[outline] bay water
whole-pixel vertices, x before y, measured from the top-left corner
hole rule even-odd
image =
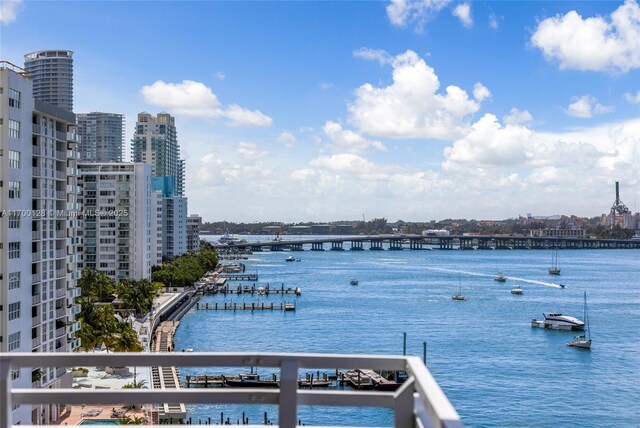
[[[260,275],[256,286],[301,287],[303,296],[208,295],[200,302],[275,303],[295,300],[296,312],[264,311],[190,311],[181,321],[175,337],[176,350],[191,348],[197,352],[299,352],[402,355],[403,333],[407,334],[407,354],[423,357],[423,342],[427,342],[427,366],[468,427],[640,427],[640,253],[636,250],[559,250],[560,276],[548,275],[552,251],[541,250],[409,251],[346,251],[268,252],[255,253],[242,260],[248,272]],[[393,426],[393,413],[387,409],[303,406],[298,409],[299,420],[310,425]],[[531,318],[542,318],[542,312],[556,311],[583,319],[583,295],[586,290],[593,343],[591,352],[565,346],[578,333],[531,328]],[[193,422],[219,422],[222,411],[234,424],[244,413],[252,423],[262,423],[265,414],[275,424],[278,415],[276,406],[189,405],[186,412]],[[181,369],[181,375],[201,373],[230,375],[250,369]],[[468,301],[454,301],[450,297],[461,289]],[[497,283],[493,278],[500,271],[508,277],[507,283]],[[523,295],[510,294],[512,285],[520,284]],[[300,263],[284,261],[288,255],[301,259]],[[358,286],[349,285],[353,277],[360,281]],[[254,284],[230,282],[231,287]],[[269,378],[271,372],[262,369],[258,372]],[[268,237],[249,237],[257,241]]]

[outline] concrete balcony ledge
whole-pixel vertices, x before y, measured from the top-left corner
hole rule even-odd
[[[399,428],[437,427],[444,428],[459,428],[463,426],[457,413],[435,380],[419,358],[408,356],[315,354],[239,353],[118,353],[96,354],[74,353],[3,353],[0,358],[0,427],[12,427],[11,409],[14,404],[61,404],[114,405],[124,403],[177,403],[232,404],[278,404],[278,427],[293,428],[297,426],[297,409],[298,405],[377,407],[394,409],[394,427]],[[63,367],[127,366],[178,367],[240,367],[243,371],[247,366],[268,367],[279,370],[280,385],[277,389],[260,388],[168,389],[79,390],[73,389],[12,389],[11,370],[20,367]],[[408,378],[395,392],[350,390],[307,390],[298,388],[299,369],[331,368],[350,369],[364,368],[395,371],[406,371]]]

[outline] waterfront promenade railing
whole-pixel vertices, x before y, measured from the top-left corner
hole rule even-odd
[[[457,428],[463,426],[457,413],[429,371],[418,357],[406,356],[315,354],[238,353],[154,353],[150,354],[126,353],[87,354],[83,353],[2,353],[0,357],[0,427],[12,427],[11,409],[14,405],[59,404],[71,405],[88,404],[157,403],[172,402],[214,404],[274,404],[278,406],[278,426],[282,428],[296,428],[298,419],[297,410],[299,405],[372,407],[391,408],[394,412],[394,427],[399,428],[428,427]],[[180,389],[175,390],[141,389],[103,390],[97,389],[22,389],[12,388],[11,371],[17,368],[33,367],[74,367],[79,366],[91,367],[98,366],[120,367],[125,366],[234,367],[263,367],[279,369],[279,389],[258,388]],[[350,369],[364,368],[393,371],[406,371],[409,378],[394,392],[346,390],[328,390],[298,389],[299,369],[331,368]]]

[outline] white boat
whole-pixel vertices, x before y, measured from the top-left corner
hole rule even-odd
[[[507,279],[505,275],[504,275],[500,272],[498,272],[498,273],[494,278],[495,281],[500,282],[506,282]]]
[[[514,294],[519,295],[523,294],[523,292],[522,288],[518,285],[514,285],[511,290],[511,294]]]
[[[462,301],[466,301],[467,299],[466,297],[462,295],[461,290],[461,282],[460,285],[459,292],[453,295],[452,298],[453,300]],[[459,278],[459,283],[460,281],[460,276]]]
[[[586,349],[591,349],[592,341],[590,335],[590,331],[588,317],[586,297],[586,290],[584,293],[584,316],[586,324],[586,329],[585,327],[586,334],[575,336],[571,342],[566,345],[577,348]]]
[[[231,244],[244,243],[248,242],[245,239],[239,238],[234,235],[229,234],[228,229],[223,236],[218,240],[219,243],[224,244]]]
[[[532,327],[557,330],[573,330],[582,331],[586,327],[584,322],[574,317],[555,312],[553,313],[544,313],[544,319],[542,320],[532,319],[531,323]]]
[[[285,261],[289,262],[293,262],[297,259],[296,258],[292,256],[288,256],[290,257],[285,258]]]

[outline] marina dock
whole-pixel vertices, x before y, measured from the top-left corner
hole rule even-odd
[[[258,279],[258,274],[249,274],[241,273],[243,274],[229,273],[222,273],[217,277],[221,278],[225,278],[229,280],[251,281],[257,281]]]
[[[235,294],[268,295],[272,294],[279,295],[290,295],[301,296],[301,287],[294,287],[296,288],[289,287],[285,288],[283,283],[279,288],[272,287],[268,282],[265,286],[256,286],[255,282],[252,286],[246,285],[239,285],[236,287],[231,287],[227,284],[225,282],[223,286],[211,287],[205,289],[204,292],[208,294]]]
[[[285,302],[281,303],[266,303],[262,302],[242,303],[230,302],[212,303],[206,302],[208,303],[196,303],[196,310],[211,310],[236,311],[251,310],[249,311],[264,310],[295,311],[297,306],[293,303],[289,303]]]

